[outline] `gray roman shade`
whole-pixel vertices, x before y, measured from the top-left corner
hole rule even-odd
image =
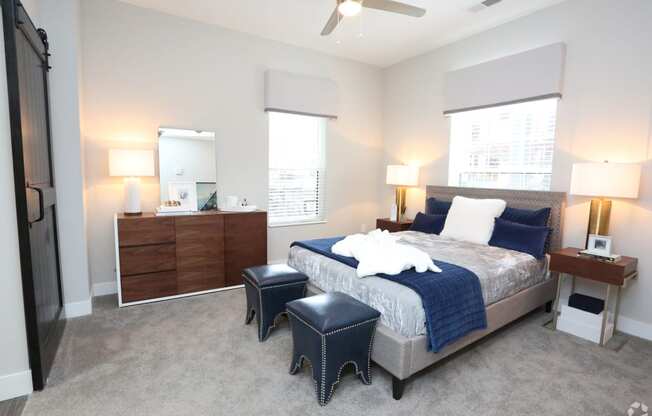
[[[445,101],[444,114],[448,114],[495,106],[562,96],[563,73],[566,50],[565,44],[558,43],[450,72],[445,74]]]
[[[272,111],[317,116],[331,118],[337,118],[338,114],[337,108],[338,100],[337,84],[330,79],[320,78],[274,70],[268,70],[265,74],[265,111]]]

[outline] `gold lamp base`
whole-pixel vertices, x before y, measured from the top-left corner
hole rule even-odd
[[[588,245],[588,235],[592,234],[603,235],[608,235],[610,222],[610,216],[612,201],[602,198],[591,200],[591,202],[588,229],[587,234],[586,245]]]
[[[398,222],[400,222],[404,219],[404,215],[406,211],[406,187],[397,187],[395,191],[395,195],[397,211],[397,218],[394,219]]]

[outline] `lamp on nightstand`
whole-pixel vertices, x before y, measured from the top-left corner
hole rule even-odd
[[[119,176],[124,177],[125,192],[124,196],[125,200],[124,215],[141,215],[140,181],[140,177],[147,176],[155,176],[154,161],[154,150],[109,149],[109,175],[114,177]]]
[[[612,201],[608,198],[627,198],[634,199],[638,198],[641,172],[641,165],[636,164],[610,163],[606,161],[602,163],[577,163],[573,165],[570,194],[594,197],[591,202],[589,221],[587,235],[588,244],[588,236],[592,234],[604,236],[608,234]]]
[[[389,185],[395,185],[397,214],[395,219],[398,223],[402,220],[406,210],[406,188],[412,186],[418,185],[419,168],[417,166],[399,165],[387,165],[386,183]]]

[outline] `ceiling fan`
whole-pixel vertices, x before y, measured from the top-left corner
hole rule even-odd
[[[326,36],[332,33],[340,21],[340,17],[351,17],[360,13],[363,7],[416,17],[421,17],[426,14],[426,10],[421,8],[391,0],[336,0],[337,4],[335,9],[329,19],[321,33],[322,36]]]

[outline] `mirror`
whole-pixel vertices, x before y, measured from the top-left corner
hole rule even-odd
[[[200,211],[213,210],[217,208],[216,188],[215,133],[206,131],[169,128],[159,128],[158,132],[159,142],[159,160],[160,192],[162,205],[166,205],[166,201],[176,201],[181,211]]]

